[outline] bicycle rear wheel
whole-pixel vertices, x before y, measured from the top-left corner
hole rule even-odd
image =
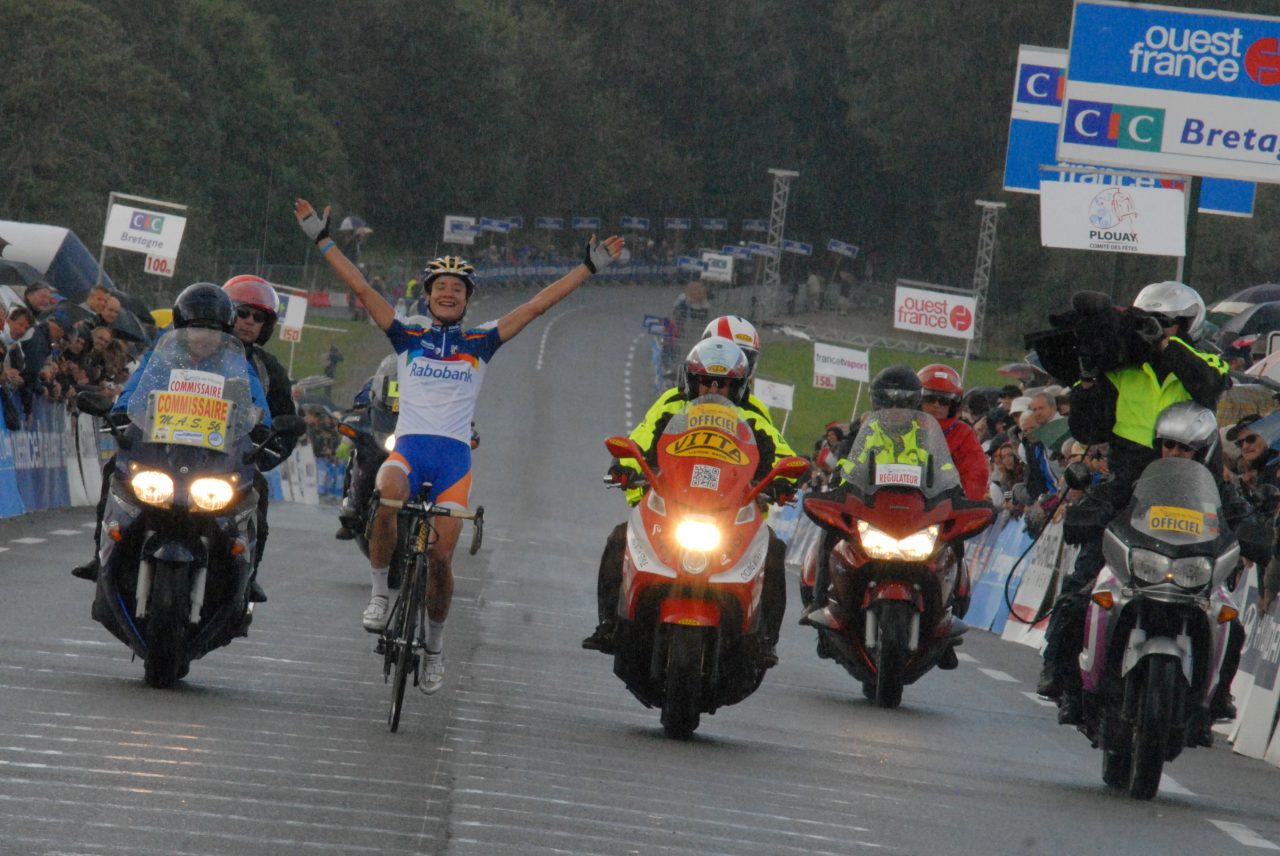
[[[395,732],[398,728],[408,676],[417,672],[419,657],[416,645],[425,605],[427,562],[425,553],[419,553],[414,558],[400,596],[404,606],[404,612],[393,643],[395,671],[391,687],[391,702],[388,718],[389,730]]]

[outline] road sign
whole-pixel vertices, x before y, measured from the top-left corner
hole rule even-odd
[[[1063,114],[1058,133],[1057,155],[1060,160],[1224,178],[1280,183],[1280,18],[1093,0],[1077,0],[1074,12]]]

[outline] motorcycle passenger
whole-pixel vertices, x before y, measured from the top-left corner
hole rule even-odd
[[[176,298],[172,308],[174,329],[206,329],[225,334],[231,333],[235,316],[230,297],[218,286],[211,283],[194,283],[183,290]],[[101,543],[102,520],[110,490],[110,485],[115,469],[116,459],[114,455],[106,462],[101,495],[97,506],[94,537],[95,553],[90,561],[72,570],[72,576],[96,582],[100,570],[99,547]],[[137,386],[154,351],[154,346],[145,352],[118,397],[107,419],[128,423],[127,409],[130,397]],[[264,424],[271,425],[270,409],[254,363],[245,357],[253,402],[261,410]],[[219,334],[192,338],[189,345],[197,362],[218,355],[225,341]],[[265,601],[266,597],[257,584],[251,581],[250,598],[256,602]]]
[[[702,342],[715,338],[728,339],[738,346],[747,362],[747,375],[742,385],[734,384],[725,395],[739,407],[740,414],[758,435],[762,433],[768,437],[773,453],[769,468],[778,460],[795,454],[773,424],[767,407],[749,391],[760,349],[759,338],[753,326],[743,317],[728,315],[711,320],[704,330]],[[592,634],[582,640],[582,648],[611,654],[624,557],[627,523],[624,519],[609,533],[598,568],[597,587],[598,624]],[[652,448],[670,416],[683,410],[687,402],[701,394],[687,383],[686,373],[697,349],[696,345],[682,367],[679,385],[661,393],[629,436],[643,449]],[[773,591],[769,596],[785,604],[785,546],[770,529],[769,556],[766,565],[766,591],[781,585],[781,592]],[[610,474],[618,484],[627,487],[639,474],[638,465],[616,462],[610,469]],[[633,506],[640,501],[644,491],[638,488],[627,488],[627,501]],[[778,635],[776,629],[770,633],[775,644]],[[779,627],[782,615],[778,612]]]
[[[469,502],[471,479],[471,423],[486,367],[500,347],[619,256],[625,241],[614,235],[600,242],[593,236],[586,244],[583,263],[492,324],[467,330],[461,323],[475,288],[474,267],[458,257],[447,256],[431,261],[421,278],[431,325],[408,325],[400,321],[388,301],[371,287],[359,269],[337,248],[329,233],[329,208],[319,215],[306,199],[297,199],[294,212],[302,230],[386,334],[397,354],[400,408],[396,431],[396,448],[377,473],[376,488],[380,497],[370,547],[372,595],[361,619],[365,630],[378,634],[385,628],[389,609],[388,571],[395,546],[398,510],[429,481],[432,503],[464,510]],[[434,694],[444,679],[443,635],[453,590],[452,556],[462,528],[462,520],[441,515],[433,523],[438,537],[429,549],[434,572],[427,588],[428,626],[422,691]]]
[[[269,341],[279,317],[280,301],[276,291],[265,279],[252,275],[239,275],[228,280],[221,286],[231,299],[236,316],[231,334],[241,341],[264,389],[271,418],[298,415],[292,395],[292,382],[283,364],[262,347]],[[259,457],[259,465],[255,470],[254,487],[258,494],[257,537],[253,576],[251,580],[251,598],[258,602],[266,602],[266,595],[257,581],[257,574],[269,532],[267,517],[269,489],[264,473],[276,467],[291,455],[298,437],[290,433],[274,436]]]
[[[1192,344],[1203,330],[1206,308],[1198,293],[1184,284],[1170,281],[1148,285],[1137,294],[1128,313],[1145,326],[1135,327],[1145,348],[1122,365],[1102,371],[1087,362],[1115,347],[1114,342],[1080,342],[1082,379],[1072,388],[1069,419],[1070,435],[1084,444],[1109,443],[1110,477],[1089,488],[1080,502],[1068,509],[1064,523],[1064,541],[1081,546],[1072,574],[1064,580],[1047,629],[1044,665],[1036,692],[1059,701],[1059,723],[1080,724],[1080,675],[1076,662],[1083,644],[1083,626],[1090,587],[1103,564],[1102,535],[1109,521],[1129,502],[1137,477],[1158,452],[1152,447],[1157,416],[1171,404],[1192,400],[1211,411],[1230,382],[1226,365],[1218,356],[1198,350]],[[1109,329],[1104,321],[1092,326],[1086,317],[1077,329]],[[1115,313],[1113,307],[1100,307],[1096,314]]]
[[[397,356],[393,353],[382,360],[374,374],[366,382],[354,398],[351,412],[344,421],[370,432],[376,438],[383,434],[394,436],[398,413]],[[366,510],[362,505],[372,494],[374,469],[357,465],[359,449],[353,449],[344,474],[343,494],[339,512],[339,529],[335,535],[338,540],[352,540],[361,526],[361,519]],[[430,319],[421,319],[429,327]]]

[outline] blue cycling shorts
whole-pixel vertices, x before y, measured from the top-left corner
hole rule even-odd
[[[469,444],[452,438],[435,435],[409,435],[396,437],[396,446],[384,465],[396,466],[408,476],[410,490],[409,497],[415,498],[423,483],[429,481],[432,485],[429,499],[436,504],[461,510],[468,509],[471,483],[471,449]]]

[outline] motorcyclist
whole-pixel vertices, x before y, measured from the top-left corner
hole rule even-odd
[[[271,418],[298,415],[292,395],[292,382],[283,364],[262,347],[270,340],[279,316],[280,301],[275,289],[265,280],[255,275],[240,275],[228,279],[222,287],[232,301],[235,317],[232,333],[242,343],[264,389]],[[290,433],[274,436],[259,457],[259,465],[255,471],[254,487],[258,494],[257,539],[253,577],[251,581],[251,597],[265,601],[266,596],[257,580],[257,573],[264,551],[269,531],[267,517],[269,490],[264,473],[276,467],[290,456],[297,442],[297,436]]]
[[[194,283],[183,290],[176,298],[172,308],[174,329],[207,329],[225,334],[231,333],[235,316],[231,299],[219,286],[211,283]],[[90,561],[73,569],[72,576],[96,582],[100,570],[99,547],[101,543],[102,520],[110,490],[110,482],[115,470],[116,460],[114,454],[104,465],[102,492],[97,506],[94,537],[95,553]],[[141,378],[154,350],[154,346],[142,355],[138,365],[123,388],[108,418],[112,420],[126,421],[129,400]],[[245,356],[253,403],[262,410],[263,424],[271,425],[270,409],[254,363]],[[211,335],[205,341],[193,342],[192,347],[209,348],[208,353],[199,356],[208,357],[218,353],[225,343],[221,336]],[[250,596],[256,602],[265,601],[266,597],[260,586],[251,581]]]
[[[738,405],[743,417],[754,430],[768,434],[777,459],[795,454],[774,426],[767,406],[751,393],[750,386],[759,357],[760,341],[754,326],[739,316],[727,315],[712,319],[704,329],[702,341],[715,337],[728,339],[739,347],[747,361],[748,370],[745,382],[734,387],[728,397]],[[583,648],[610,653],[616,621],[616,610],[621,580],[627,523],[625,519],[610,532],[598,568],[597,590],[598,624],[594,631],[582,641]],[[684,375],[688,369],[687,358],[678,385],[663,392],[655,401],[629,436],[643,449],[651,447],[662,431],[656,427],[660,420],[682,410],[690,399],[689,392],[697,392],[687,385]],[[774,566],[773,557],[775,552],[785,558],[785,544],[770,530],[770,560],[766,568],[766,588],[780,584],[783,592],[770,595],[785,602],[785,578]],[[624,487],[639,475],[638,465],[617,462],[609,473]],[[638,488],[629,488],[626,499],[634,507],[644,492]]]
[[[1204,302],[1195,290],[1179,282],[1166,281],[1145,286],[1136,296],[1128,313],[1144,347],[1118,367],[1101,370],[1094,360],[1117,345],[1112,341],[1081,341],[1081,378],[1072,389],[1069,422],[1070,435],[1083,444],[1109,443],[1110,477],[1089,488],[1080,502],[1069,507],[1064,522],[1064,541],[1081,546],[1072,574],[1064,580],[1047,629],[1044,665],[1036,691],[1043,696],[1059,699],[1059,722],[1077,725],[1081,720],[1079,671],[1076,662],[1083,643],[1082,634],[1087,594],[1103,562],[1102,535],[1115,513],[1129,502],[1137,477],[1158,452],[1152,447],[1157,416],[1171,404],[1192,400],[1211,411],[1230,382],[1226,365],[1218,356],[1198,350],[1192,344],[1202,331],[1206,313]],[[1108,305],[1089,310],[1098,320],[1082,317],[1077,330],[1107,331],[1117,310]]]
[[[396,431],[396,449],[378,471],[376,482],[379,500],[370,547],[371,597],[361,620],[366,631],[380,633],[385,627],[390,607],[388,573],[395,545],[398,510],[427,483],[432,484],[429,500],[442,506],[465,510],[469,502],[471,481],[470,428],[485,372],[497,349],[619,256],[626,242],[616,235],[598,242],[593,234],[586,244],[582,263],[492,324],[466,330],[461,324],[475,288],[474,267],[460,258],[448,256],[430,261],[422,279],[431,326],[408,326],[397,319],[394,308],[368,282],[360,270],[336,246],[329,233],[329,208],[318,214],[306,199],[297,199],[294,210],[299,226],[389,339],[397,354],[400,410]],[[452,557],[463,525],[460,518],[439,516],[433,524],[438,536],[429,548],[433,570],[427,592],[428,624],[421,690],[429,694],[438,691],[444,680],[443,635],[453,591]]]
[[[385,432],[393,437],[399,408],[397,377],[397,354],[390,354],[380,362],[375,372],[365,383],[354,397],[351,411],[344,421],[371,432],[375,437]],[[338,540],[351,540],[355,537],[363,510],[359,503],[371,496],[374,486],[371,480],[377,471],[372,468],[356,467],[358,451],[354,451],[348,461],[344,477],[343,494],[339,511],[339,528],[335,535]]]

